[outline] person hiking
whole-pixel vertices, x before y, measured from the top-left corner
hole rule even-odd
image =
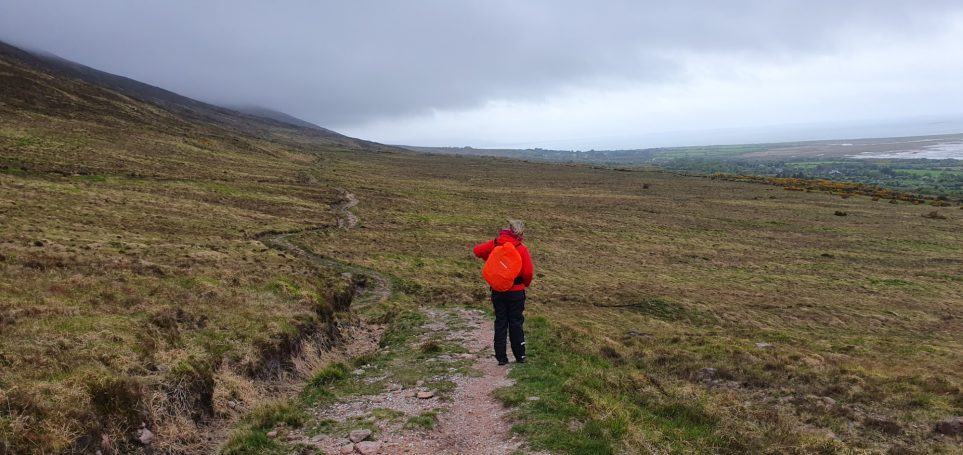
[[[523,327],[526,288],[531,285],[533,274],[533,264],[527,247],[522,244],[524,228],[524,223],[520,220],[508,219],[508,226],[500,231],[495,239],[476,245],[473,251],[476,256],[486,261],[482,274],[491,288],[491,299],[494,309],[495,316],[493,341],[496,359],[499,365],[506,365],[508,361],[506,349],[506,335],[510,338],[512,351],[517,363],[526,363],[525,342]]]

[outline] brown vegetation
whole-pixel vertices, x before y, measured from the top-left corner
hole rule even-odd
[[[152,447],[194,453],[217,443],[210,436],[221,420],[231,420],[275,392],[285,376],[297,375],[297,358],[340,341],[335,315],[351,297],[352,285],[335,272],[265,246],[254,237],[260,231],[335,225],[328,205],[339,193],[317,181],[322,149],[353,148],[347,138],[330,139],[310,131],[243,118],[197,119],[190,112],[154,105],[74,79],[50,76],[41,65],[0,53],[0,319],[0,453],[129,452],[140,446],[136,434],[142,426],[157,434]]]

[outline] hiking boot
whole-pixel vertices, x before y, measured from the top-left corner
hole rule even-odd
[[[499,366],[503,366],[508,364],[508,361],[506,360],[498,360],[498,364]]]
[[[523,357],[516,360],[516,363],[526,363],[526,359],[527,358]]]

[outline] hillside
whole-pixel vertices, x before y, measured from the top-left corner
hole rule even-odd
[[[336,145],[351,148],[364,148],[374,150],[399,150],[395,148],[347,137],[282,113],[261,108],[251,113],[245,113],[197,101],[166,90],[123,77],[107,73],[48,54],[28,52],[0,42],[0,56],[5,66],[3,93],[6,108],[12,112],[15,108],[30,109],[52,116],[76,117],[87,112],[102,115],[91,119],[107,123],[121,119],[135,119],[146,125],[164,126],[163,120],[152,116],[147,112],[125,112],[120,105],[112,106],[111,102],[138,101],[155,108],[161,108],[181,122],[194,122],[199,126],[217,127],[226,132],[255,137],[262,134],[277,142],[285,142],[284,134],[299,134],[302,141],[319,140],[318,145]]]
[[[331,311],[342,311],[350,300],[354,285],[332,270],[316,268],[265,247],[253,237],[263,231],[336,224],[328,206],[340,194],[331,186],[318,183],[326,152],[377,154],[392,148],[328,132],[255,117],[202,103],[150,86],[49,57],[38,57],[5,45],[0,50],[0,233],[0,328],[0,453],[128,451],[132,432],[143,423],[150,424],[169,448],[191,453],[214,444],[210,429],[242,412],[278,386],[269,382],[289,373],[292,358],[315,344],[329,346],[343,337]],[[242,409],[227,408],[227,399],[236,395],[246,403]]]
[[[887,201],[646,170],[622,170],[494,158],[419,154],[228,110],[102,75],[91,78],[7,47],[0,55],[0,435],[0,453],[314,453],[359,426],[383,442],[396,430],[437,452],[449,436],[476,432],[473,406],[492,388],[510,416],[493,429],[498,453],[963,453],[963,438],[934,431],[938,423],[963,414],[963,319],[958,315],[963,296],[963,211]],[[469,247],[492,237],[508,215],[524,219],[537,272],[526,312],[530,363],[492,372],[484,342],[488,295]],[[433,397],[401,396],[407,392],[430,386]],[[420,406],[399,412],[385,397]]]
[[[280,122],[296,126],[332,133],[332,131],[290,115],[274,110],[258,106],[243,106],[233,109],[239,112]]]

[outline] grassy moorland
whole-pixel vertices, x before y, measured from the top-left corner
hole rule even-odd
[[[166,109],[58,73],[20,54],[0,52],[0,220],[0,453],[129,452],[138,428],[147,425],[156,436],[153,447],[192,454],[212,445],[210,428],[241,414],[272,395],[283,377],[295,375],[293,357],[338,342],[340,335],[333,312],[345,309],[352,287],[337,273],[270,249],[254,238],[258,232],[335,224],[328,205],[339,196],[332,186],[319,183],[315,175],[325,167],[322,152],[334,148],[358,150],[347,137],[330,138],[315,132],[195,106],[175,105]]]
[[[605,451],[758,453],[876,451],[960,452],[959,442],[934,435],[932,427],[937,420],[963,412],[960,303],[963,299],[963,245],[959,236],[963,215],[956,207],[940,209],[946,219],[923,218],[933,207],[879,202],[863,196],[843,198],[822,192],[793,192],[766,185],[730,182],[653,172],[629,172],[483,158],[384,155],[361,158],[336,153],[328,163],[332,183],[352,188],[363,202],[355,209],[363,221],[361,229],[304,237],[305,243],[318,252],[389,273],[409,282],[408,289],[427,303],[485,305],[486,292],[468,247],[491,236],[507,215],[525,218],[537,268],[536,283],[530,292],[531,364],[515,368],[518,387],[504,391],[505,402],[519,405],[517,430],[544,448],[585,454],[577,441],[604,441]],[[522,398],[535,393],[547,398],[533,404]]]
[[[140,102],[126,94],[54,75],[5,56],[0,69],[0,452],[40,453],[144,450],[134,440],[141,423],[153,430],[155,449],[190,453],[211,448],[212,428],[259,408],[249,419],[268,422],[288,419],[289,408],[257,407],[299,377],[328,378],[291,359],[336,343],[351,287],[338,272],[269,248],[256,240],[256,233],[336,225],[329,207],[343,187],[358,196],[358,229],[308,231],[296,241],[319,254],[390,275],[396,282],[392,311],[382,311],[391,335],[406,323],[404,305],[486,305],[487,293],[468,247],[492,236],[507,215],[526,219],[537,272],[528,307],[531,363],[513,368],[517,386],[500,391],[500,398],[515,409],[516,429],[536,447],[562,453],[961,453],[961,441],[933,433],[935,421],[963,414],[963,276],[963,210],[938,208],[941,218],[924,217],[933,207],[793,191],[759,184],[500,159],[383,153],[384,148],[296,128],[182,106]]]

